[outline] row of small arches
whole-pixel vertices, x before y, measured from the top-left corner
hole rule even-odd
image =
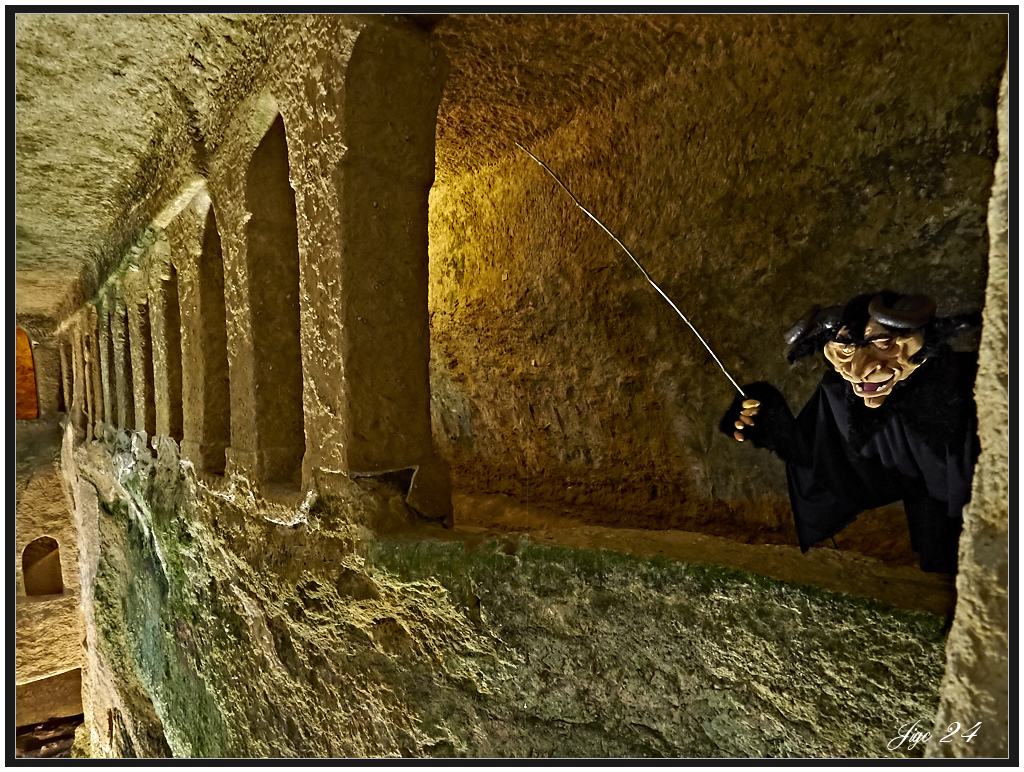
[[[262,446],[288,451],[278,455],[278,467],[265,482],[298,484],[305,446],[299,325],[299,259],[295,199],[289,178],[287,143],[283,120],[278,116],[253,154],[246,177],[246,207],[251,214],[247,223],[247,267],[251,313],[256,404],[254,408]],[[184,359],[178,271],[172,265],[162,285],[163,330],[167,349],[167,425],[160,430],[180,444],[185,439],[204,448],[202,471],[224,474],[227,448],[231,445],[231,402],[228,363],[227,307],[225,300],[225,269],[216,215],[212,202],[207,209],[196,272],[197,304],[191,309],[199,319],[185,319],[198,334],[201,355]],[[158,434],[153,353],[153,309],[148,302],[131,309],[137,320],[134,327],[126,323],[126,309],[113,304],[100,308],[99,322],[102,333],[95,342],[86,334],[85,347],[106,347],[99,359],[108,363],[104,375],[109,387],[102,390],[105,406],[95,404],[100,396],[87,387],[82,389],[84,420],[92,424],[102,411],[108,421],[120,429],[145,431],[150,437]],[[196,368],[188,374],[201,384],[202,398],[193,406],[199,414],[190,423],[196,436],[187,437],[183,398],[183,367]],[[143,367],[141,395],[133,386],[131,350],[141,355],[134,360]],[[125,351],[116,350],[116,340],[125,340]],[[114,325],[121,325],[120,334],[114,334]]]

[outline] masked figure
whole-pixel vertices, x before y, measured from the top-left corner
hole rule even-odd
[[[884,292],[856,297],[843,307],[815,308],[787,334],[790,364],[820,350],[830,366],[814,395],[795,419],[781,393],[764,381],[742,387],[747,397],[738,397],[719,425],[723,433],[772,451],[786,462],[788,486],[800,547],[805,553],[811,546],[842,531],[861,511],[903,501],[912,545],[925,571],[955,573],[963,507],[970,498],[972,473],[979,450],[973,394],[977,355],[953,352],[947,343],[951,336],[980,323],[980,315],[936,319],[934,299]]]

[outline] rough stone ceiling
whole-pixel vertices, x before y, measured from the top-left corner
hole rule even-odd
[[[138,16],[113,20],[99,16],[18,14],[15,19],[16,53],[16,222],[18,310],[51,302],[67,291],[67,284],[78,276],[82,263],[117,213],[113,203],[119,188],[133,173],[156,131],[163,86],[160,74],[175,66],[188,36],[180,20]],[[140,51],[142,41],[165,40],[165,45]]]
[[[194,47],[214,30],[226,34],[240,26],[229,17],[198,15],[59,14],[18,14],[15,18],[16,67],[15,188],[17,306],[19,315],[52,316],[72,302],[78,278],[89,274],[100,252],[131,209],[131,188],[174,112],[180,110],[179,85],[188,81]],[[245,45],[235,47],[240,54],[249,51]]]
[[[220,96],[230,102],[229,73],[261,59],[281,17],[237,14],[18,14],[15,19],[16,55],[16,292],[18,314],[52,319],[75,305],[80,278],[87,289],[102,271],[102,254],[118,247],[139,227],[143,171],[171,127],[208,120]],[[513,142],[533,143],[587,106],[642,87],[721,38],[736,34],[749,24],[776,25],[782,17],[753,16],[518,14],[413,17],[414,22],[432,31],[450,58],[451,70],[439,113],[437,155],[439,180],[513,153]]]
[[[530,143],[573,118],[582,109],[638,89],[680,65],[682,51],[697,51],[712,31],[716,37],[732,34],[754,17],[703,16],[662,14],[529,14],[521,15],[449,15],[433,31],[444,47],[452,64],[439,113],[437,156],[438,176],[461,172],[514,152],[514,141]]]

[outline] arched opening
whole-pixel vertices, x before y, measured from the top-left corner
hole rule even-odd
[[[116,425],[118,415],[115,360],[115,348],[112,323],[113,309],[105,302],[100,311],[99,319],[100,331],[99,335],[101,378],[101,385],[104,402],[104,419],[107,424]]]
[[[131,360],[131,350],[138,350],[140,358],[141,373],[135,374],[135,392],[142,401],[140,414],[136,418],[136,429],[143,430],[151,437],[156,434],[155,403],[154,386],[155,380],[149,303],[138,303],[136,307],[137,327],[130,330],[129,337],[131,341],[125,360]],[[131,333],[136,333],[134,339]]]
[[[173,264],[169,271],[169,276],[164,286],[165,295],[164,302],[166,348],[168,418],[168,433],[179,445],[183,438],[182,373],[181,322],[178,274]]]
[[[64,366],[61,360],[60,353],[58,352],[57,362],[58,376],[57,400],[56,409],[58,414],[66,413],[65,391],[64,382]]]
[[[202,444],[211,450],[204,455],[206,471],[216,474],[223,474],[225,469],[225,449],[230,445],[230,387],[228,363],[223,253],[214,209],[211,203],[207,213],[198,268],[199,302],[202,321],[203,392],[202,413]]]
[[[52,537],[40,537],[27,545],[23,552],[22,561],[25,594],[31,596],[63,594],[64,588],[60,564],[59,544]]]
[[[301,481],[301,462],[305,449],[300,338],[299,261],[295,198],[290,184],[286,134],[282,118],[278,116],[253,154],[246,176],[246,205],[252,216],[246,226],[248,271],[254,351],[255,413],[263,482],[297,487]]]
[[[71,351],[71,400],[70,404],[71,422],[76,430],[84,432],[87,426],[88,394],[85,358],[84,339],[81,329],[74,329],[71,333],[70,347]]]
[[[72,388],[73,380],[73,373],[71,347],[70,342],[66,339],[62,339],[59,345],[60,369],[60,398],[59,402],[60,412],[66,413],[70,413],[71,407],[73,403],[73,392]]]
[[[80,400],[80,416],[82,424],[82,428],[88,432],[88,428],[91,423],[92,405],[92,397],[89,380],[89,348],[88,333],[80,332],[77,338],[76,353],[79,359],[79,363],[76,369],[76,377],[80,379],[75,388],[76,398]]]
[[[87,436],[98,436],[97,429],[98,423],[101,419],[102,405],[96,377],[98,373],[96,366],[98,356],[96,342],[96,336],[92,330],[85,330],[82,335],[82,351],[83,389],[85,397],[84,417]]]
[[[16,419],[34,419],[38,417],[38,401],[34,362],[31,345],[27,335],[20,327],[16,327]]]
[[[118,424],[121,429],[128,430],[134,429],[136,425],[135,404],[135,392],[132,359],[130,351],[126,304],[119,300],[111,316],[113,330],[112,335],[112,345],[114,352],[117,403],[118,409]]]

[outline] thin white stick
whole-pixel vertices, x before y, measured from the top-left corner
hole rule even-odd
[[[689,327],[697,337],[741,396],[747,396],[739,385],[728,372],[716,354],[694,326],[667,294],[660,287],[652,278],[630,251],[601,221],[582,205],[576,197],[547,165],[519,143],[514,143],[543,168],[571,198],[578,208],[591,218],[619,246],[639,269],[646,279]]]

